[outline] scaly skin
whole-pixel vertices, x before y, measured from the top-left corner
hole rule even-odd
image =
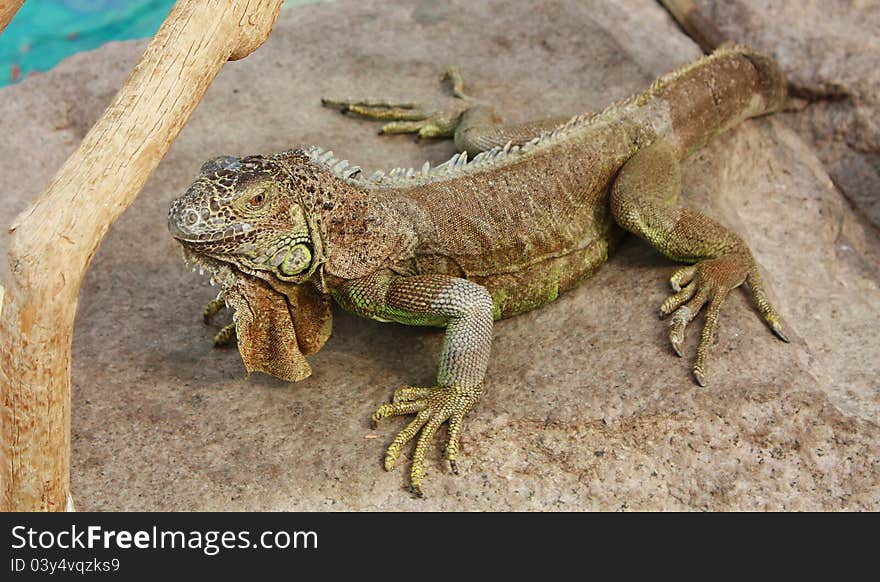
[[[302,354],[317,351],[329,335],[330,313],[321,297],[332,296],[342,307],[358,315],[380,321],[446,328],[436,386],[398,388],[391,403],[380,406],[373,416],[374,423],[389,416],[416,414],[415,419],[399,433],[387,450],[385,465],[390,471],[404,445],[418,435],[410,476],[412,491],[421,496],[426,449],[440,425],[450,423],[446,454],[454,469],[463,419],[480,399],[490,352],[493,321],[545,305],[592,274],[607,258],[622,229],[638,235],[670,259],[692,264],[676,271],[670,280],[675,293],[661,305],[661,316],[672,315],[668,337],[679,356],[687,326],[704,306],[708,306],[693,371],[699,384],[706,385],[709,352],[722,303],[731,290],[746,282],[761,315],[782,340],[780,317],[768,302],[753,255],[741,237],[705,215],[676,204],[681,185],[679,162],[713,136],[747,118],[779,110],[786,96],[784,78],[773,61],[746,48],[726,48],[657,80],[647,91],[598,113],[505,127],[491,108],[466,96],[456,70],[450,75],[459,104],[447,112],[425,113],[416,104],[379,101],[325,101],[325,105],[387,122],[385,133],[416,132],[425,137],[453,137],[460,151],[478,155],[469,163],[459,155],[443,166],[360,177],[359,170],[317,148],[244,158],[224,157],[209,161],[192,187],[171,206],[168,226],[193,260],[209,268],[224,288],[223,295],[237,309],[235,329],[245,366],[295,380],[310,373]],[[217,311],[213,303],[205,317]]]

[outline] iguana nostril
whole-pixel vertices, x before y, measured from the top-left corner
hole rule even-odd
[[[188,226],[193,226],[198,222],[199,218],[198,214],[193,211],[189,211],[186,215],[185,221]]]

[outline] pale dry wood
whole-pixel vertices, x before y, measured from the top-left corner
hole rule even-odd
[[[70,473],[70,349],[78,293],[87,266],[108,229],[135,198],[172,143],[225,61],[246,57],[268,37],[283,0],[179,0],[111,104],[32,206],[18,216],[10,228],[9,275],[0,322],[0,415],[2,438],[0,449],[0,510],[64,510],[68,505]]]
[[[12,1],[0,1],[0,34],[12,19],[25,0],[14,0]]]

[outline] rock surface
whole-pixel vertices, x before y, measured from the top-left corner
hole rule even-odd
[[[808,142],[813,144],[835,183],[875,227],[880,228],[880,64],[880,0],[836,0],[820,2],[792,2],[784,0],[697,0],[699,7],[727,38],[750,45],[774,55],[785,70],[796,94],[801,97],[800,112],[783,116]]]
[[[360,0],[298,7],[283,11],[271,39],[256,54],[226,67],[134,205],[114,226],[97,254],[81,291],[73,358],[73,496],[81,510],[255,510],[324,509],[418,510],[880,509],[880,368],[877,234],[857,219],[809,146],[778,119],[753,120],[718,139],[685,164],[686,200],[742,232],[766,270],[793,341],[783,345],[767,331],[742,293],[733,293],[724,309],[708,388],[698,388],[688,375],[696,337],[691,333],[686,360],[673,357],[657,314],[673,265],[630,237],[600,274],[546,308],[498,324],[486,395],[466,423],[459,477],[444,468],[439,441],[429,454],[426,501],[411,499],[405,492],[409,462],[390,474],[382,471],[380,461],[400,419],[370,430],[368,416],[398,385],[433,381],[440,332],[364,321],[336,311],[334,336],[312,360],[314,376],[290,385],[258,374],[247,379],[236,351],[211,349],[213,330],[200,324],[200,308],[216,291],[186,269],[164,223],[169,202],[187,186],[204,160],[215,155],[278,151],[302,143],[317,143],[370,169],[444,161],[452,152],[451,143],[376,137],[375,125],[320,108],[320,96],[383,96],[443,101],[437,74],[448,64],[460,64],[472,94],[495,101],[511,121],[599,108],[646,86],[654,77],[700,54],[660,7],[649,0],[451,3]],[[52,71],[0,92],[0,150],[7,169],[0,176],[0,218],[7,223],[37,194],[103,110],[145,45],[128,41],[73,57]]]

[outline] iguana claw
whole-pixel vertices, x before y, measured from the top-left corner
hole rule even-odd
[[[455,461],[459,452],[459,440],[464,417],[477,403],[482,393],[482,385],[471,388],[461,388],[452,386],[418,387],[405,386],[396,391],[392,403],[381,405],[371,417],[374,428],[383,418],[408,414],[417,415],[404,429],[399,432],[387,449],[384,460],[384,468],[390,472],[394,467],[402,447],[420,433],[414,452],[410,478],[410,490],[416,497],[425,498],[421,485],[424,475],[424,463],[428,445],[438,429],[446,421],[449,425],[446,455],[453,473],[457,474],[458,470]]]

